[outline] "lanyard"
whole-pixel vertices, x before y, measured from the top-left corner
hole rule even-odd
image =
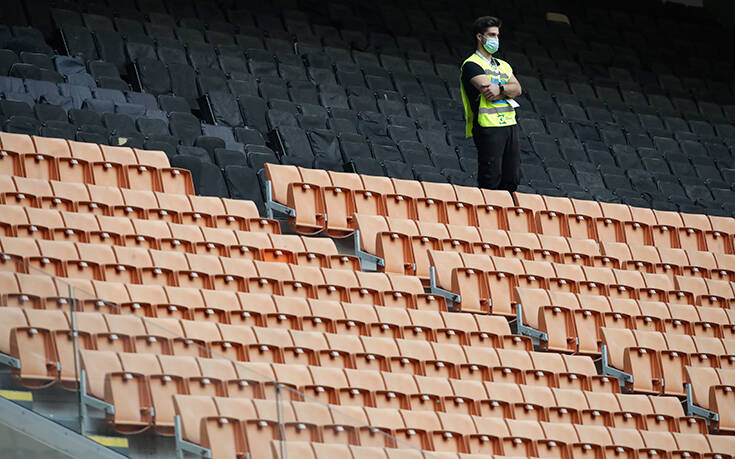
[[[494,59],[489,60],[478,51],[475,51],[475,54],[485,61],[496,73],[500,73],[499,67]],[[496,104],[508,104],[515,108],[514,104],[518,104],[513,101],[512,103],[507,101],[513,99],[503,100],[502,99],[494,102]],[[491,80],[493,82],[495,81],[492,77]],[[498,85],[500,80],[498,79]]]
[[[495,59],[493,59],[489,60],[478,51],[475,51],[475,54],[485,61],[495,72],[499,72],[497,62],[496,64]]]

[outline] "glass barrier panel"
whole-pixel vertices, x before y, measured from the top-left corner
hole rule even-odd
[[[32,394],[33,403],[27,407],[83,435],[105,435],[134,439],[139,432],[172,437],[177,457],[231,456],[288,458],[310,454],[325,458],[358,448],[415,450],[420,457],[431,457],[432,431],[408,423],[407,404],[394,400],[396,394],[369,390],[358,379],[380,373],[351,371],[355,381],[347,381],[345,366],[320,366],[319,351],[296,345],[290,328],[279,328],[247,311],[263,310],[263,296],[243,294],[236,306],[202,301],[203,290],[191,288],[110,282],[88,264],[77,262],[73,272],[66,263],[56,264],[53,259],[4,257],[3,265],[0,350],[6,387]]]

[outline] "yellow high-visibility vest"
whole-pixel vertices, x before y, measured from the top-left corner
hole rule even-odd
[[[506,100],[488,101],[482,94],[478,94],[479,100],[478,117],[477,121],[479,126],[484,127],[495,127],[508,126],[516,124],[516,119],[515,110]],[[492,82],[502,84],[507,84],[512,74],[512,68],[508,63],[500,59],[493,58],[498,63],[497,70],[491,65],[489,61],[480,56],[475,52],[462,63],[471,62],[479,64]],[[466,126],[466,137],[472,137],[472,129],[474,118],[474,114],[471,109],[469,100],[460,77],[460,88],[465,112]]]

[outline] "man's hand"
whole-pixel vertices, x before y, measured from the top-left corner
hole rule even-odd
[[[484,96],[486,100],[493,100],[497,98],[500,94],[499,85],[494,83],[490,83],[482,85],[481,90],[482,95]]]

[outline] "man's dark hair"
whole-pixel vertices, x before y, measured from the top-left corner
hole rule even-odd
[[[479,33],[483,35],[487,28],[494,27],[501,28],[502,22],[499,18],[492,16],[483,16],[478,18],[473,22],[472,27],[473,49],[476,45],[475,35]]]

